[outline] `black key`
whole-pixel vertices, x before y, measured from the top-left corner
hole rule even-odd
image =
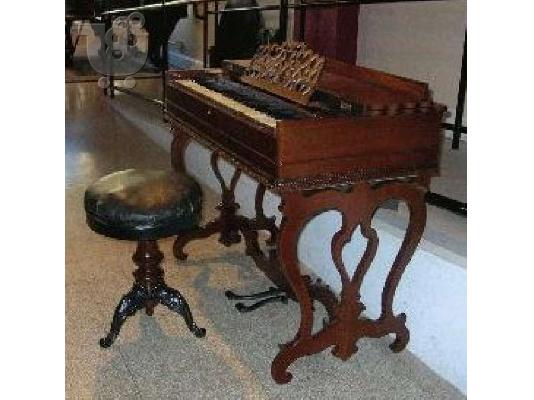
[[[217,77],[200,77],[195,79],[197,83],[211,90],[215,91],[224,95],[247,106],[264,113],[276,119],[300,119],[309,117],[309,114],[300,109],[293,104],[274,96],[254,89],[241,83]]]

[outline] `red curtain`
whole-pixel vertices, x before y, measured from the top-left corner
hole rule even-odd
[[[305,31],[304,32],[304,37],[301,37],[301,10],[296,10],[294,14],[294,40],[304,41],[310,47],[318,53],[325,56],[352,64],[356,63],[359,5],[341,5],[341,6],[329,8],[309,8],[305,10],[303,15]]]

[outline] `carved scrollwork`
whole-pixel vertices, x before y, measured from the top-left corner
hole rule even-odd
[[[231,245],[232,241],[223,239],[232,232],[244,239],[247,253],[261,270],[290,298],[298,302],[301,316],[299,328],[294,338],[283,346],[271,365],[272,378],[278,383],[288,383],[292,377],[287,368],[298,358],[317,353],[331,346],[335,356],[345,360],[356,352],[358,340],[364,337],[381,337],[393,332],[397,338],[389,347],[396,352],[406,348],[409,338],[405,314],[394,315],[392,307],[394,295],[400,279],[420,240],[426,221],[426,209],[424,196],[428,188],[429,178],[424,176],[388,181],[360,181],[345,190],[326,189],[319,191],[281,191],[282,203],[280,207],[283,215],[281,227],[277,229],[273,217],[267,218],[263,212],[263,200],[266,189],[261,183],[258,187],[255,200],[256,217],[252,219],[236,214],[237,209],[234,192],[241,173],[238,169],[227,185],[218,168],[219,153],[215,152],[211,160],[211,165],[222,189],[222,201],[218,208],[220,216],[206,225],[177,237],[174,247],[175,256],[181,259],[187,257],[183,250],[184,246],[191,241],[219,233],[223,242]],[[402,244],[387,276],[382,293],[381,315],[375,320],[361,316],[366,307],[360,299],[360,288],[376,254],[379,242],[377,233],[371,225],[373,216],[382,203],[392,199],[404,201],[410,209],[410,221]],[[312,282],[311,277],[301,274],[297,254],[297,245],[303,226],[317,215],[329,210],[338,210],[342,216],[341,229],[332,236],[331,252],[334,265],[341,278],[342,288],[339,297],[320,281]],[[367,242],[365,250],[351,276],[342,259],[342,251],[358,227]],[[313,301],[318,301],[324,305],[328,315],[321,330],[313,334]],[[258,242],[258,230],[267,230],[271,235],[269,244],[277,243],[277,248],[270,248],[266,254],[261,249]]]
[[[271,44],[261,46],[253,57],[248,68],[245,72],[242,81],[260,88],[267,89],[273,93],[303,104],[307,104],[317,84],[325,63],[325,58],[316,54],[303,43],[299,42],[285,42],[281,44]]]
[[[173,134],[173,141],[171,147],[171,161],[173,169],[178,172],[184,173],[186,172],[185,163],[185,151],[191,139],[180,127],[173,123],[171,123],[171,130]]]
[[[405,324],[406,318],[404,314],[394,315],[392,307],[395,291],[406,266],[410,260],[420,240],[426,222],[426,209],[424,201],[425,188],[415,183],[403,182],[392,182],[377,186],[361,181],[348,192],[344,192],[332,190],[322,191],[306,197],[300,192],[284,193],[282,208],[284,215],[279,235],[280,259],[283,265],[283,269],[297,299],[301,310],[301,319],[299,328],[293,340],[283,346],[273,362],[271,371],[274,380],[279,383],[288,383],[293,376],[286,370],[292,362],[301,357],[319,352],[333,345],[332,353],[344,361],[357,351],[356,342],[363,337],[381,337],[393,332],[396,336],[396,341],[390,346],[393,351],[401,351],[409,341],[409,332]],[[333,237],[331,243],[332,259],[341,279],[342,287],[339,301],[335,303],[328,322],[319,332],[312,334],[313,320],[312,298],[313,292],[309,289],[308,278],[301,275],[297,255],[297,245],[300,232],[306,224],[317,215],[328,210],[338,210],[342,216],[342,227]],[[410,220],[405,237],[388,274],[382,294],[382,308],[380,317],[375,320],[361,317],[365,307],[360,300],[360,288],[364,278],[376,254],[378,246],[378,235],[371,225],[372,218],[381,204],[390,199],[403,200],[410,208]],[[352,276],[350,276],[342,260],[342,250],[359,226],[367,242],[366,248]]]
[[[164,281],[164,272],[160,265],[164,257],[158,246],[156,241],[140,240],[132,258],[138,269],[134,271],[135,282],[131,290],[123,296],[115,310],[109,333],[100,340],[100,346],[104,348],[110,347],[119,335],[122,326],[128,317],[132,316],[141,309],[145,308],[148,315],[153,315],[154,307],[159,303],[182,316],[189,330],[197,337],[204,337],[206,332],[204,328],[199,328],[194,321],[187,300],[176,290],[166,285]]]
[[[265,230],[269,232],[270,236],[267,243],[270,247],[276,243],[277,228],[275,224],[275,217],[266,217],[263,211],[263,201],[266,189],[262,183],[258,184],[255,199],[255,206],[256,216],[252,219],[236,214],[240,207],[235,198],[235,190],[242,173],[241,168],[236,167],[229,184],[226,183],[219,168],[220,152],[214,151],[211,156],[210,165],[221,188],[221,201],[216,208],[219,212],[218,217],[203,226],[177,236],[173,248],[175,257],[181,260],[186,259],[187,255],[184,251],[184,247],[191,241],[208,237],[216,233],[220,234],[219,242],[227,247],[240,242],[244,237],[246,248],[246,253],[253,258],[261,258],[262,270],[275,268],[269,265],[270,260],[266,260],[260,249],[258,242],[258,230]],[[266,272],[276,283],[280,281]]]

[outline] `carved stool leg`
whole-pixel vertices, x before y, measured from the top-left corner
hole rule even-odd
[[[135,283],[131,291],[122,298],[114,313],[110,331],[106,337],[100,340],[100,346],[104,348],[111,346],[119,334],[121,328],[127,317],[134,315],[139,310],[145,307],[147,315],[153,315],[155,305],[159,303],[163,304],[172,310],[182,315],[189,329],[198,337],[205,337],[205,329],[197,327],[193,320],[188,304],[178,291],[167,286],[163,280],[164,273],[160,265],[164,255],[159,249],[156,241],[150,240],[140,240],[132,258],[138,269],[134,271]]]
[[[156,296],[160,303],[164,305],[173,311],[181,315],[184,319],[190,331],[197,337],[204,337],[206,332],[205,328],[199,328],[194,321],[188,304],[184,297],[176,290],[165,285],[163,285],[158,288]]]
[[[143,288],[135,283],[130,292],[122,297],[114,313],[110,331],[105,338],[100,339],[100,347],[105,348],[111,346],[119,334],[121,328],[126,318],[135,314],[139,310],[143,308],[146,300],[145,294]]]
[[[163,254],[159,249],[156,241],[139,241],[136,251],[133,256],[132,259],[138,268],[133,274],[137,283],[147,291],[144,307],[145,305],[146,314],[151,316],[158,301],[154,301],[152,293],[156,287],[164,283],[163,278],[164,274],[163,270],[160,266],[160,264],[163,259]]]
[[[152,316],[154,312],[154,309],[157,304],[157,302],[149,299],[149,300],[146,301],[145,307],[145,311],[148,316]]]

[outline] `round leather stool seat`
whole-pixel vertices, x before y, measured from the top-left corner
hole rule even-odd
[[[110,174],[100,179],[86,189],[84,202],[88,225],[91,229],[100,234],[117,239],[136,240],[154,240],[175,235],[183,231],[187,231],[198,225],[201,213],[202,194],[200,186],[190,177],[170,171],[154,170],[129,169]]]

